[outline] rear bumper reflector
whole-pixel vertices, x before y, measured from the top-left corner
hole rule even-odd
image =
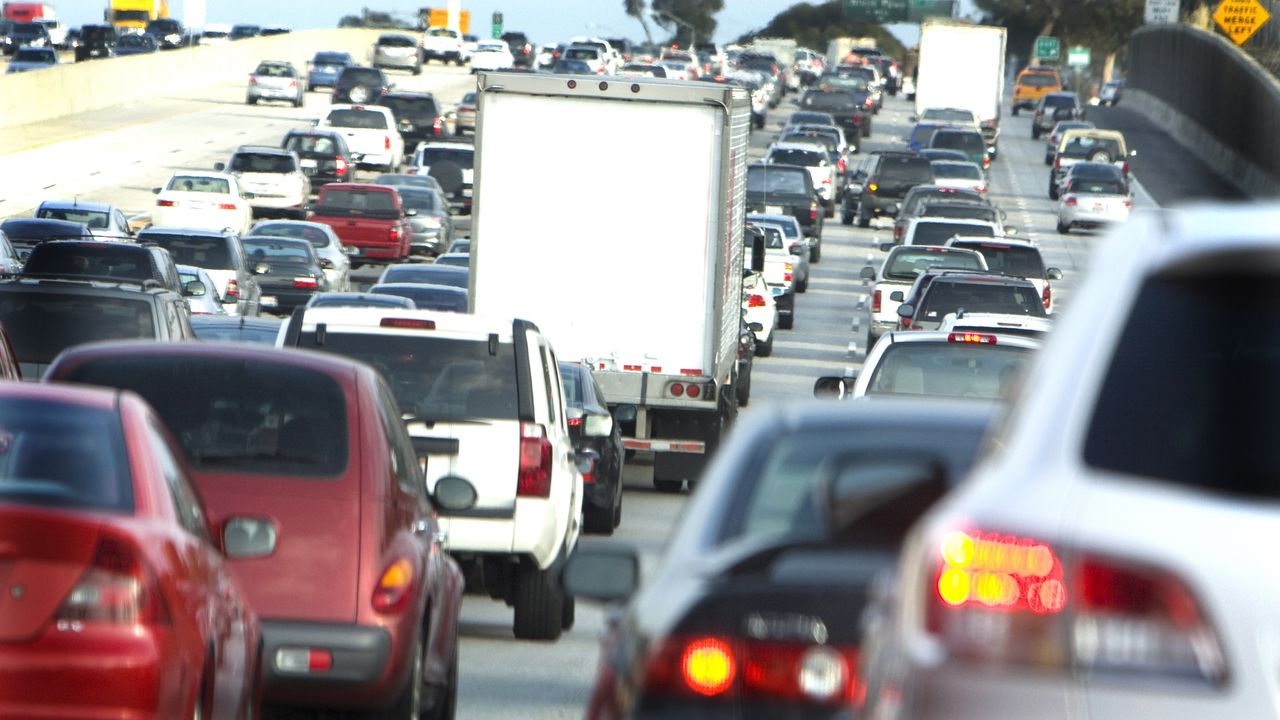
[[[699,454],[706,454],[706,442],[693,440],[645,440],[630,438],[623,438],[623,448],[633,450],[644,450],[648,451]]]

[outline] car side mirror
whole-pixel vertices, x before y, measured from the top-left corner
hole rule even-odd
[[[747,324],[748,329],[754,333],[758,333],[763,331],[764,327],[762,323],[754,321]]]
[[[613,420],[612,416],[607,414],[589,414],[584,417],[584,435],[588,437],[609,437],[613,431]]]
[[[896,243],[892,242],[879,243],[879,249],[884,252],[888,252],[892,250],[896,245]]]
[[[862,268],[860,272],[860,277],[865,280],[872,281],[876,280],[876,270],[871,266],[867,265]]]
[[[207,289],[203,282],[199,280],[193,280],[183,284],[183,295],[189,297],[202,297],[206,295]]]
[[[227,558],[259,558],[271,555],[274,551],[277,539],[277,529],[269,519],[243,516],[231,517],[223,524],[221,536],[223,553]]]
[[[640,574],[639,556],[634,548],[614,543],[606,544],[590,543],[583,541],[567,560],[560,577],[562,588],[570,595],[603,602],[624,602],[632,596],[639,586]]]
[[[852,391],[855,381],[854,377],[844,377],[826,376],[818,379],[814,384],[813,394],[815,398],[820,398],[842,399]]]
[[[1006,225],[1004,228],[1005,233],[1010,235],[1018,233],[1018,228],[1014,226]]]
[[[904,299],[904,295],[903,291],[892,291],[890,295],[890,300],[894,302],[902,302]]]
[[[221,172],[226,169],[226,163],[218,162],[213,165],[215,171]]]
[[[162,192],[162,188],[158,187],[154,188],[150,191],[154,194],[158,194]]]
[[[448,512],[459,512],[467,510],[474,506],[478,497],[475,487],[465,479],[451,474],[438,479],[432,492],[433,501],[440,508]]]
[[[898,306],[897,314],[903,318],[911,318],[914,313],[914,305],[909,303],[904,303]]]
[[[1053,267],[1047,268],[1046,274],[1047,278],[1051,280],[1061,280],[1063,276],[1062,272],[1059,268]]]
[[[271,268],[268,264],[263,262],[259,262],[254,265],[253,272],[256,275],[262,275],[271,273]]]

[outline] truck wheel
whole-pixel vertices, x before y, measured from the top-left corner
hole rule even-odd
[[[757,342],[756,349],[756,355],[762,357],[770,357],[773,351],[774,341],[774,334],[771,332],[767,341],[762,343]],[[780,317],[777,324],[781,325]]]
[[[851,225],[854,220],[854,214],[847,210],[843,210],[842,213],[841,222],[845,225]]]
[[[655,478],[653,483],[656,490],[663,493],[676,493],[680,492],[683,486],[683,480],[663,480]]]
[[[516,638],[534,640],[557,640],[561,634],[564,597],[550,577],[550,572],[541,570],[532,565],[522,564],[516,579],[513,632]]]
[[[1033,124],[1031,131],[1031,139],[1038,139],[1041,133],[1039,129]]]
[[[1070,226],[1066,224],[1059,220],[1056,227],[1058,233],[1065,235],[1070,233]]]
[[[802,294],[807,292],[808,284],[808,278],[806,277],[804,281],[798,281],[795,283],[796,287],[796,292]]]
[[[745,377],[740,375],[736,387],[736,394],[739,407],[745,407],[749,405],[750,391],[750,370]]]
[[[1059,199],[1059,192],[1055,180],[1051,174],[1049,181],[1048,195],[1050,199],[1055,200]]]
[[[259,98],[251,96],[246,98],[246,103],[250,105],[257,105]]]

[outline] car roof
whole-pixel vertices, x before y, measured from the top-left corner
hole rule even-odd
[[[235,236],[235,233],[229,230],[218,230],[202,228],[158,227],[151,226],[140,230],[138,234],[153,235],[163,235],[216,238],[225,238]]]
[[[952,343],[951,336],[957,334],[951,331],[933,330],[908,331],[891,331],[883,335],[880,342],[887,340],[890,344],[913,343]],[[995,346],[1015,347],[1032,350],[1038,350],[1043,345],[1039,340],[1011,334],[991,333],[981,333],[985,335],[993,335],[996,339]]]
[[[915,215],[908,218],[908,223],[939,223],[987,227],[992,227],[997,225],[993,222],[972,218],[953,218],[942,216],[929,216]]]
[[[1065,131],[1059,145],[1061,147],[1070,140],[1081,137],[1116,140],[1122,145],[1124,144],[1124,134],[1118,131],[1098,128],[1072,128]]]
[[[59,199],[47,200],[41,202],[38,209],[50,208],[51,209],[78,209],[96,212],[106,212],[114,209],[114,205],[106,203],[75,200]]]
[[[942,158],[940,159],[935,159],[930,161],[933,165],[956,166],[963,166],[981,169],[981,167],[976,163],[971,161]]]
[[[747,213],[746,220],[779,224],[797,224],[798,220],[793,215],[762,213]]]
[[[329,307],[308,308],[303,315],[302,329],[313,328],[320,323],[325,323],[329,333],[345,330],[378,334],[409,335],[432,332],[426,329],[383,327],[383,321],[391,319],[432,321],[435,325],[434,330],[446,333],[460,333],[479,337],[497,333],[502,341],[511,342],[514,318],[484,316],[457,312],[398,308],[376,307],[353,308]]]
[[[434,148],[448,149],[469,150],[474,152],[475,149],[473,144],[468,142],[453,140],[448,140],[444,141],[432,141],[420,143],[417,150],[428,149],[436,149]]]
[[[391,113],[390,109],[384,106],[374,104],[356,103],[342,103],[329,105],[325,113],[326,117],[333,112],[337,110],[341,110],[361,112],[372,112],[380,114],[384,114],[390,117]]]
[[[221,360],[243,362],[250,365],[281,364],[308,368],[336,377],[348,376],[352,373],[362,373],[376,377],[376,371],[363,363],[338,354],[309,352],[258,345],[246,345],[238,343],[194,342],[174,343],[161,343],[142,341],[119,341],[77,346],[66,350],[55,363],[60,365],[65,361],[81,362],[109,356],[135,356],[157,361],[172,357],[216,358]]]
[[[1028,239],[1008,237],[957,236],[949,239],[944,247],[958,247],[952,243],[992,244],[1026,248],[1035,250],[1039,253],[1040,247],[1033,241]]]
[[[19,399],[40,400],[67,403],[91,408],[110,409],[116,408],[121,391],[111,388],[55,383],[6,382],[0,385],[0,396],[6,400]]]

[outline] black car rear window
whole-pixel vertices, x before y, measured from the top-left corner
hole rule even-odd
[[[0,293],[0,323],[7,330],[26,377],[38,377],[39,371],[28,373],[28,365],[46,365],[63,350],[76,345],[97,341],[127,339],[152,339],[156,336],[152,303],[147,300],[100,294],[42,291],[13,284]]]
[[[360,215],[377,218],[397,218],[399,214],[392,191],[384,190],[326,189],[322,194],[316,209],[317,213],[325,215]]]
[[[810,92],[803,97],[800,104],[804,108],[824,111],[833,114],[845,115],[859,104],[858,98],[852,93],[831,91],[833,92]]]
[[[87,245],[76,243],[46,243],[34,247],[22,270],[22,275],[35,276],[70,277],[85,276],[140,281],[157,279],[149,252],[137,246],[123,244],[119,247],[104,245]]]
[[[915,315],[918,319],[933,322],[941,321],[944,316],[963,308],[967,312],[985,312],[1042,317],[1046,316],[1042,300],[1033,286],[1003,282],[967,281],[955,281],[940,279],[931,284],[922,299]]]
[[[770,194],[790,194],[807,195],[812,193],[810,175],[806,170],[800,169],[751,167],[748,170],[746,191]]]
[[[1110,180],[1100,180],[1081,178],[1071,180],[1067,191],[1071,193],[1117,195],[1127,195],[1123,183]]]
[[[328,246],[330,242],[328,235],[320,228],[308,225],[289,223],[266,223],[253,227],[252,235],[306,239],[314,248],[323,248]]]
[[[875,176],[879,183],[886,185],[923,184],[932,183],[934,179],[931,163],[926,158],[911,156],[883,156],[880,161]]]
[[[344,65],[350,63],[351,59],[348,55],[340,53],[317,53],[314,57],[312,62],[318,65],[322,64],[331,65]]]
[[[456,312],[466,312],[468,304],[466,291],[459,288],[449,287],[444,288],[423,284],[398,283],[389,285],[374,285],[368,292],[375,294],[392,295],[406,298],[412,300],[417,309]]]
[[[380,112],[352,109],[339,109],[330,111],[327,117],[328,124],[334,127],[357,129],[387,129],[387,118]]]
[[[774,149],[769,156],[769,161],[778,164],[805,166],[817,166],[822,162],[827,159],[823,153],[815,151],[788,149]]]
[[[419,119],[433,120],[440,114],[434,98],[423,97],[385,96],[379,100],[379,104],[390,109],[396,118]]]
[[[319,134],[315,135],[293,134],[286,137],[284,145],[285,149],[291,150],[301,155],[308,154],[335,156],[340,153],[338,143],[333,137]]]
[[[1057,95],[1048,95],[1043,98],[1044,107],[1049,108],[1073,108],[1077,105],[1075,96]]]
[[[340,84],[345,86],[360,85],[382,85],[385,80],[380,70],[369,68],[352,67],[348,66],[343,69],[337,81]]]
[[[134,506],[132,484],[121,423],[116,410],[50,400],[11,397],[0,404],[0,502],[80,510],[131,511]]]
[[[150,234],[144,232],[139,235],[139,241],[152,242],[166,249],[177,264],[191,265],[207,269],[220,270],[235,269],[229,239],[221,237],[206,237],[184,236],[158,233]]]
[[[94,359],[74,368],[63,380],[126,389],[138,393],[151,404],[186,451],[187,458],[195,468],[222,473],[263,473],[320,478],[338,476],[348,465],[347,399],[342,387],[329,375],[308,368],[240,358],[151,357],[123,356]]]
[[[987,145],[982,135],[977,132],[940,130],[932,135],[928,145],[933,148],[954,149],[970,154],[985,153]]]
[[[1045,269],[1041,255],[1037,248],[1015,245],[1006,245],[998,243],[978,243],[964,243],[963,247],[977,251],[984,257],[990,271],[1015,276],[1033,278],[1045,278]]]
[[[331,332],[325,334],[323,344],[317,345],[315,332],[302,332],[297,347],[334,353],[362,360],[378,369],[389,384],[402,410],[422,419],[439,421],[477,419],[513,420],[517,418],[517,378],[514,346],[510,343],[498,342],[496,353],[490,354],[487,338],[474,340],[442,337],[425,331],[410,335],[392,335]]]
[[[228,169],[233,172],[286,174],[295,172],[299,169],[293,155],[272,153],[256,153],[244,152],[233,155]]]
[[[916,276],[930,269],[938,268],[982,270],[981,262],[977,256],[967,252],[928,248],[914,249],[908,247],[894,253],[883,274],[886,278],[898,280],[914,280]]]
[[[991,226],[983,225],[974,225],[937,221],[917,222],[911,238],[911,245],[942,245],[956,235],[968,235],[990,237],[994,237],[994,231]]]
[[[469,273],[456,267],[424,265],[417,266],[411,265],[395,265],[387,268],[379,279],[379,283],[418,283],[448,285],[454,287],[467,288]]]
[[[421,158],[421,164],[428,167],[432,165],[448,162],[453,163],[464,169],[473,169],[475,150],[457,148],[439,147],[427,147],[422,149]]]

